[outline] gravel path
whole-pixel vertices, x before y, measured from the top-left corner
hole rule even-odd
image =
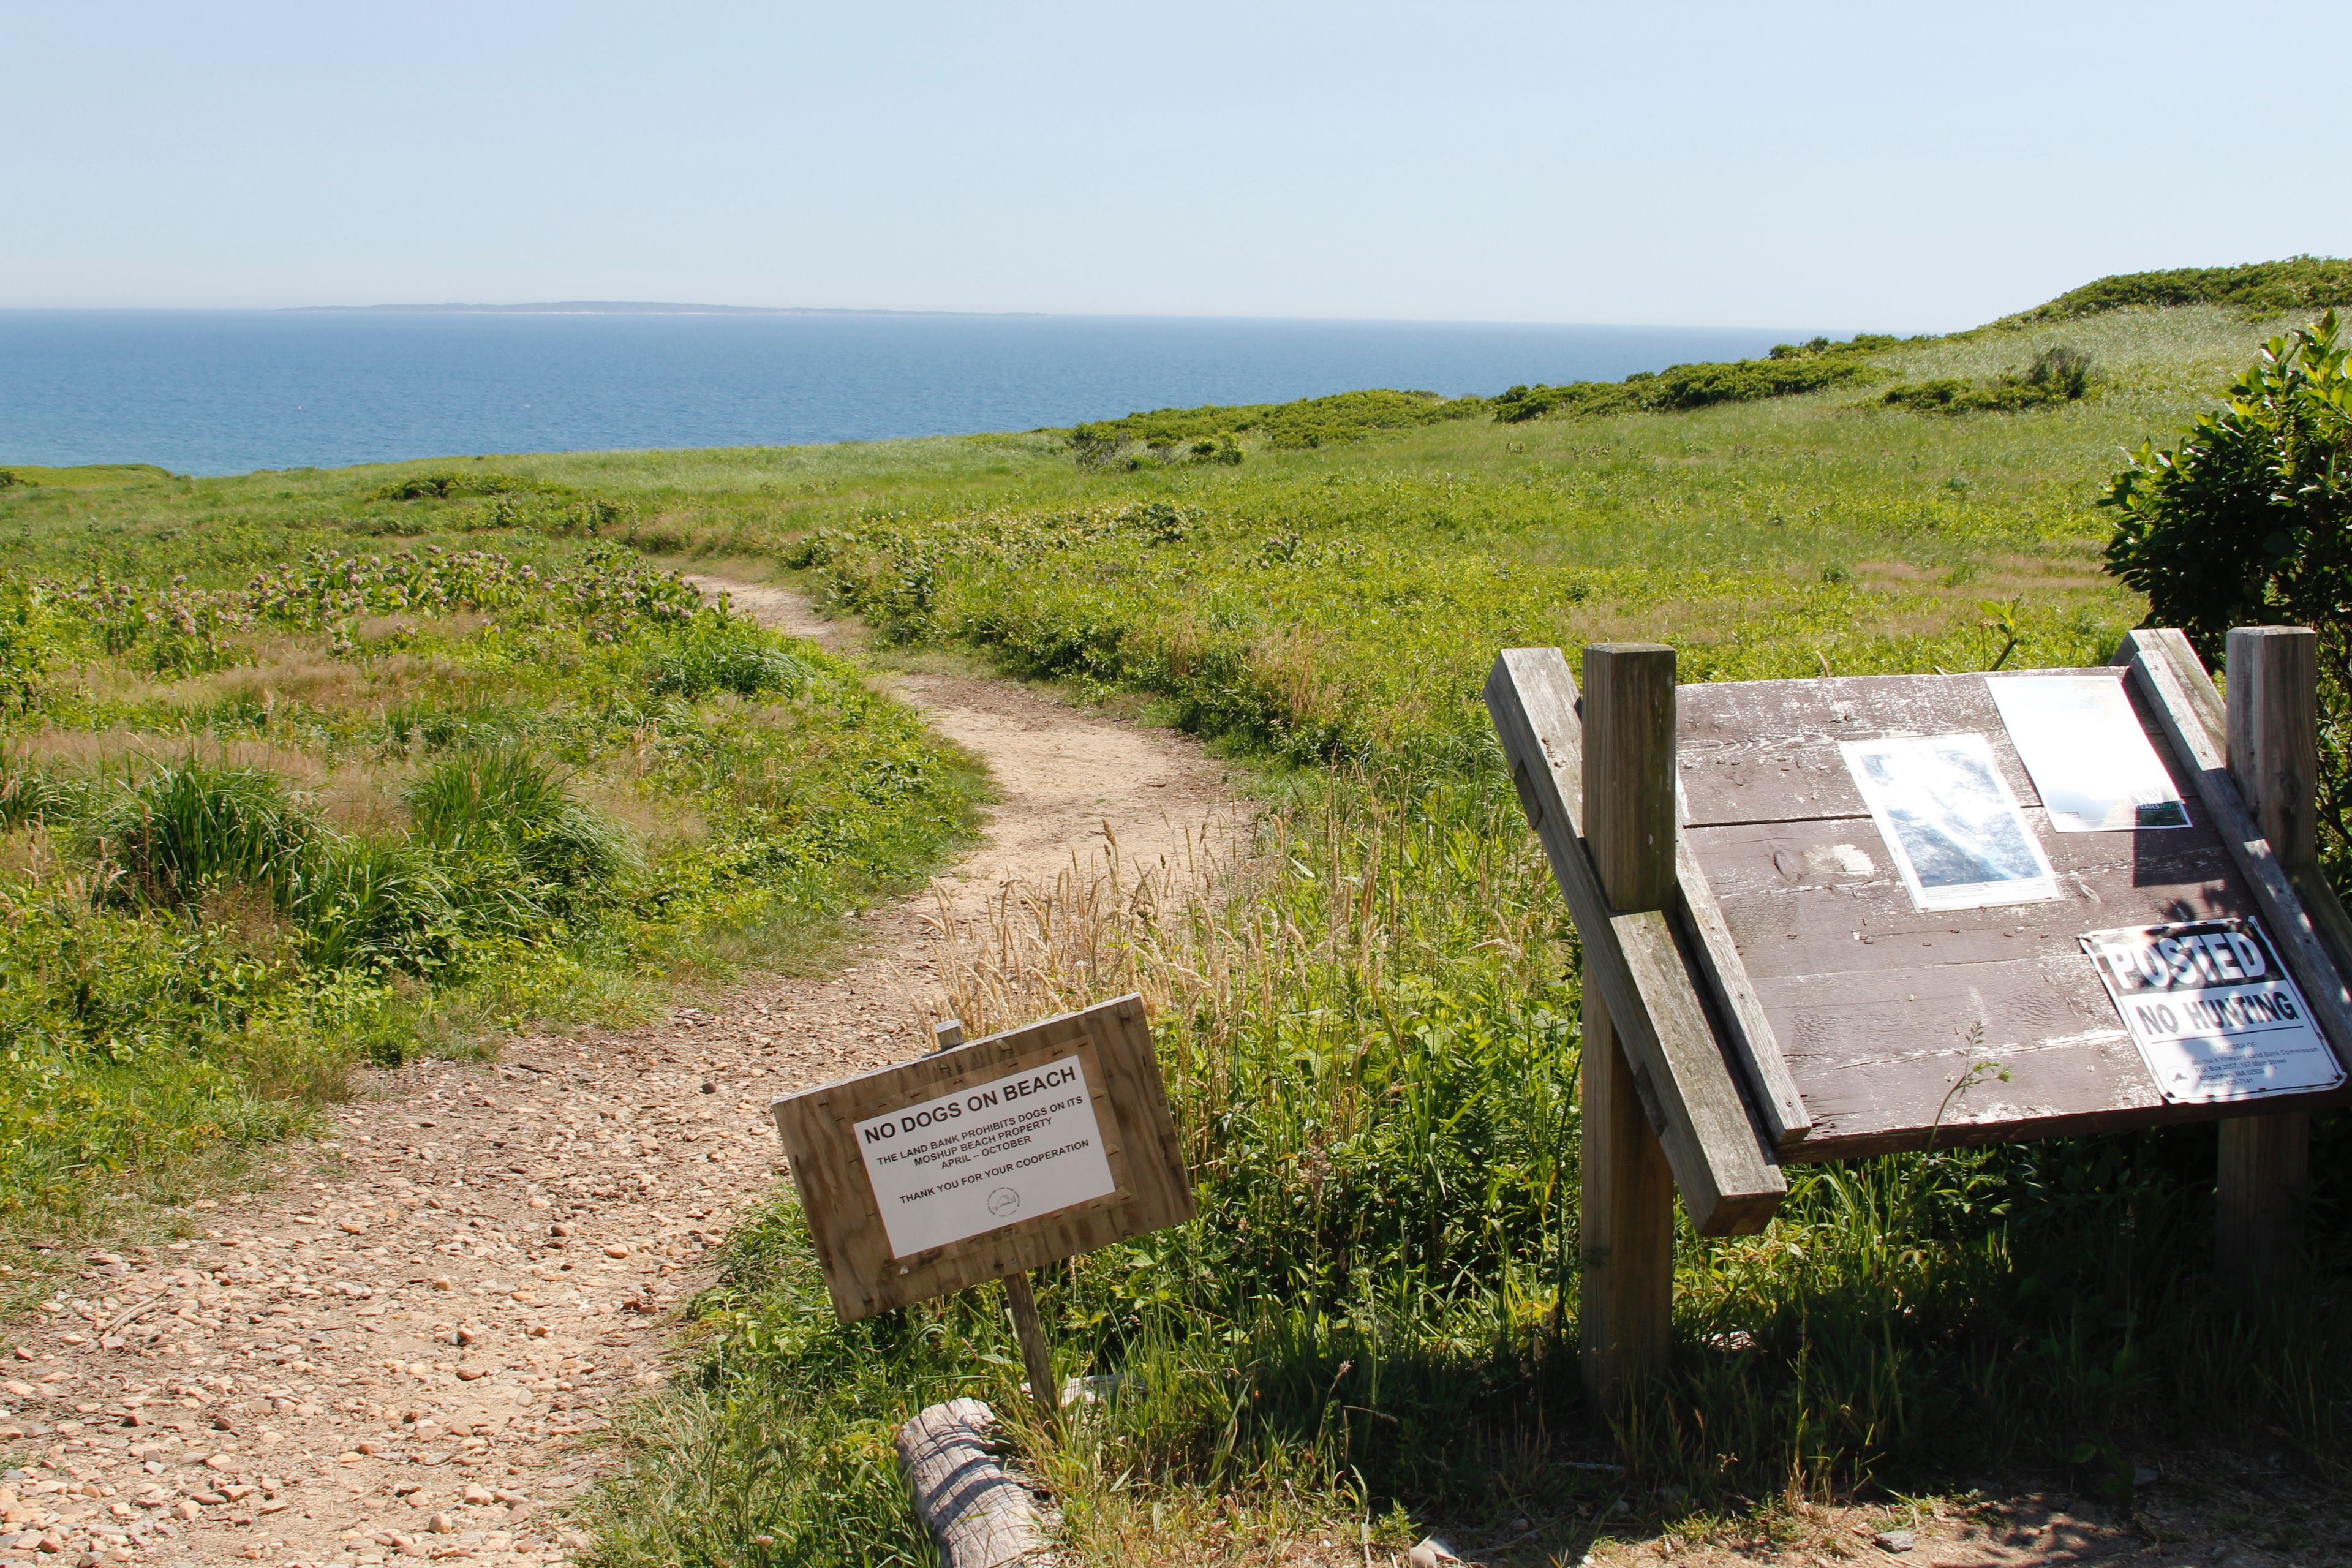
[[[1050,884],[1059,871],[1099,866],[1107,822],[1129,866],[1181,856],[1186,832],[1236,820],[1221,768],[1179,739],[1130,727],[1011,683],[920,673],[890,680],[942,732],[987,760],[1002,795],[982,846],[934,890],[870,914],[854,962],[824,980],[767,982],[646,1029],[516,1040],[497,1063],[423,1062],[365,1080],[322,1140],[284,1156],[273,1189],[199,1205],[200,1238],[88,1255],[32,1321],[12,1325],[13,1358],[0,1364],[0,1568],[32,1563],[373,1564],[409,1557],[552,1565],[585,1543],[564,1524],[562,1505],[595,1478],[594,1434],[633,1394],[660,1382],[670,1309],[709,1278],[697,1260],[782,1173],[765,1105],[776,1093],[919,1054],[937,990],[938,910],[968,922],[1006,882]],[[781,589],[699,579],[766,623],[832,642],[843,634]]]

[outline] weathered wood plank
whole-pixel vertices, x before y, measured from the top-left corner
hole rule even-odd
[[[1734,1058],[1744,1071],[1750,1105],[1773,1148],[1783,1151],[1810,1134],[1811,1122],[1795,1082],[1786,1067],[1770,1018],[1755,992],[1748,970],[1704,869],[1685,835],[1676,835],[1676,915],[1691,940],[1692,953],[1717,1004],[1717,1020]]]
[[[1868,815],[1838,747],[1839,743],[1893,736],[1974,732],[1985,735],[2000,773],[2030,816],[2042,803],[1992,699],[1990,682],[2047,675],[2086,675],[2098,671],[2049,670],[1837,679],[1832,680],[1698,684],[1679,689],[1680,769],[1685,827]],[[2144,700],[2134,697],[2135,714],[2185,797],[2193,787],[2186,770],[2171,756],[2156,717]]]
[[[1059,1384],[1054,1373],[1050,1348],[1026,1271],[1017,1270],[1003,1278],[1007,1305],[1023,1354],[1032,1396],[1042,1427],[1050,1434],[1060,1432]]]
[[[2318,760],[2316,635],[2306,627],[2242,627],[2231,630],[2227,643],[2229,689],[2224,713],[2228,768],[2263,836],[2297,890],[2316,879]],[[2246,1298],[2256,1299],[2297,1279],[2302,1271],[2309,1189],[2310,1117],[2305,1112],[2258,1111],[2222,1121],[2218,1148],[2215,1252],[2218,1276]]]
[[[2228,757],[2226,702],[2183,633],[2174,629],[2158,629],[2135,634],[2160,647],[2179,678],[2189,710],[2197,716],[2214,753]],[[2352,978],[2352,919],[2331,885],[2313,868],[2306,869],[2289,864],[2287,873],[2338,973]],[[2134,646],[2128,638],[2116,656],[2118,664]]]
[[[2078,935],[2090,929],[2252,914],[2255,909],[2218,837],[2200,828],[2045,837],[2065,900],[1977,910],[1920,911],[1884,858],[1872,821],[1858,819],[1831,822],[1748,824],[1693,830],[1689,841],[1706,867],[1729,929],[1754,977],[2009,960],[2029,953],[2078,955]]]
[[[1673,1118],[1630,1055],[1605,1003],[1587,994],[1581,1077],[1583,1136],[1580,1222],[1582,1269],[1579,1322],[1583,1380],[1588,1399],[1603,1412],[1665,1371],[1671,1341],[1675,1181],[1656,1131]],[[1583,650],[1582,745],[1585,847],[1630,967],[1655,950],[1654,937],[1626,931],[1622,922],[1655,919],[1674,892],[1677,833],[1675,774],[1675,655],[1662,645],[1591,645]],[[1690,1019],[1651,1018],[1663,1044],[1689,1030]]]
[[[1986,735],[2000,770],[2022,805],[2039,806],[2039,796],[2015,752],[1981,675],[1845,678],[1825,680],[1696,684],[1678,691],[1679,773],[1684,793],[1685,826],[1868,815],[1838,748],[1840,742],[1903,735],[1978,732]]]
[[[2172,744],[2190,768],[2198,799],[2203,804],[2259,906],[2262,920],[2339,1062],[2352,1060],[2352,991],[2332,961],[2290,877],[2254,821],[2229,772],[2225,746],[2217,743],[2209,706],[2197,688],[2203,670],[2184,637],[2138,631],[2126,634],[2115,662],[2128,666]]]
[[[1586,983],[1598,989],[1659,1119],[1657,1130],[1693,1224],[1703,1235],[1741,1234],[1760,1228],[1785,1196],[1786,1184],[1769,1159],[1696,989],[1704,981],[1692,973],[1664,914],[1614,920],[1582,838],[1582,727],[1576,710],[1576,686],[1558,648],[1506,650],[1497,659],[1485,692],[1517,786],[1584,941]]]

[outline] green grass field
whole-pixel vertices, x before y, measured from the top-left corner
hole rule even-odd
[[[1259,851],[1208,902],[1101,915],[1091,965],[1030,964],[1000,1015],[1138,987],[1150,997],[1204,1212],[1194,1226],[1093,1255],[1040,1282],[1067,1373],[1119,1373],[1122,1391],[1055,1445],[1028,1434],[1085,1561],[1237,1561],[1275,1535],[1536,1520],[1528,1562],[1666,1513],[1688,1531],[1813,1490],[1938,1485],[2013,1465],[2121,1497],[2149,1445],[2263,1436],[2336,1478],[2352,1458],[2340,1125],[2320,1127],[2314,1286],[2256,1334],[2235,1321],[2210,1277],[2211,1131],[2135,1134],[1802,1168],[1782,1217],[1759,1237],[1679,1244],[1674,1381],[1636,1426],[1611,1428],[1576,1393],[1577,984],[1573,935],[1498,764],[1476,690],[1497,647],[1635,637],[1672,643],[1690,680],[2100,662],[2145,607],[2098,570],[2108,524],[2091,504],[2128,445],[2176,433],[2281,326],[2230,304],[2028,319],[1947,339],[1840,350],[1865,368],[1818,392],[1685,408],[1403,419],[1377,399],[1279,418],[1197,413],[1076,446],[1061,432],[828,447],[468,459],[362,470],[0,490],[0,530],[20,570],[64,578],[164,552],[196,582],[226,582],[298,535],[373,551],[428,539],[573,557],[589,541],[793,579],[903,647],[960,648],[1183,726],[1257,765],[1271,815]],[[894,1423],[940,1394],[974,1391],[1017,1413],[1018,1359],[990,1292],[835,1327],[788,1194],[733,1240],[726,1279],[696,1307],[692,1373],[643,1411],[597,1516],[608,1563],[924,1563],[887,1447]],[[2092,358],[2087,394],[1995,413],[1888,405],[1888,389],[1946,380],[1996,392],[2061,344]],[[1549,1462],[1616,1448],[1635,1467],[1633,1480]],[[85,722],[19,717],[20,735]],[[690,781],[666,798],[707,812]]]
[[[298,1129],[355,1059],[481,1047],[526,1021],[626,1020],[743,967],[811,962],[842,911],[928,871],[964,833],[977,779],[847,665],[700,605],[695,593],[620,546],[581,538],[548,497],[487,526],[442,531],[376,481],[314,499],[254,482],[190,487],[152,470],[0,489],[8,574],[0,599],[0,1023],[11,1069],[0,1088],[0,1227],[17,1237],[123,1223],[122,1199],[175,1197],[260,1142]]]

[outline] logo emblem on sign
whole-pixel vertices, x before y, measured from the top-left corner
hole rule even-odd
[[[1023,1205],[1020,1194],[1011,1187],[999,1187],[991,1192],[986,1201],[988,1209],[991,1214],[1001,1218],[1008,1218],[1017,1213]]]

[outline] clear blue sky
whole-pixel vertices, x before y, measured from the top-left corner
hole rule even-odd
[[[0,3],[0,306],[159,306],[611,299],[958,310],[1939,329],[1975,323],[2111,271],[2352,250],[2352,121],[2343,89],[2352,5],[2271,3],[1377,5],[918,4],[200,5]]]

